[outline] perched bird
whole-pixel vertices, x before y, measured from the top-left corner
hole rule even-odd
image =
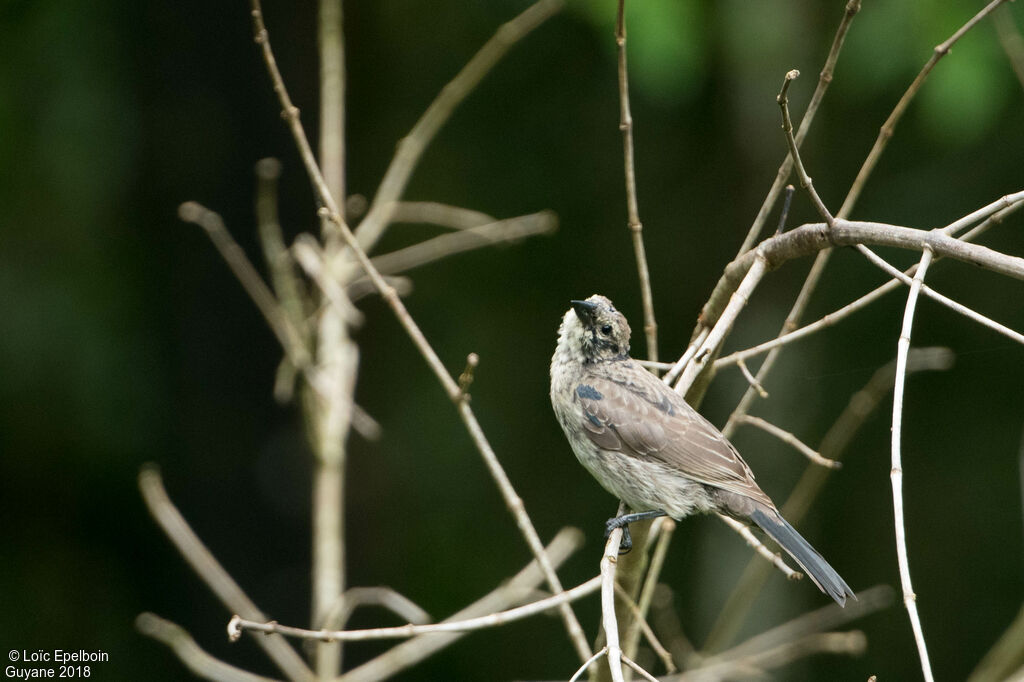
[[[664,515],[678,520],[696,513],[718,512],[759,527],[791,555],[823,592],[843,606],[848,596],[856,598],[850,587],[810,544],[781,516],[771,499],[759,488],[749,467],[726,437],[668,386],[629,357],[630,328],[625,318],[605,296],[595,295],[584,301],[574,300],[562,320],[557,347],[552,358],[550,395],[554,411],[580,463],[610,492],[627,505],[633,513],[608,520],[607,530],[624,527],[624,548],[628,550],[628,523]]]

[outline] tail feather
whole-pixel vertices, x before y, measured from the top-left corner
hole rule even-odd
[[[834,599],[841,606],[845,606],[847,596],[856,599],[855,594],[843,579],[807,541],[779,514],[773,510],[758,509],[751,513],[750,518],[797,562],[821,591]]]

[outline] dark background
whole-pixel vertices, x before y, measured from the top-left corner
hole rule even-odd
[[[253,163],[269,155],[283,160],[282,221],[289,236],[317,229],[313,198],[251,37],[247,3],[13,2],[0,3],[0,644],[7,649],[99,649],[112,659],[94,670],[95,679],[179,679],[189,675],[168,650],[134,632],[133,617],[147,609],[183,624],[209,652],[259,672],[276,674],[250,640],[230,645],[223,634],[228,617],[151,521],[137,493],[135,478],[143,462],[159,463],[173,499],[222,563],[265,611],[284,623],[308,623],[310,464],[296,409],[275,405],[270,392],[281,349],[201,231],[176,219],[177,204],[192,198],[216,209],[254,260]],[[473,407],[545,541],[566,524],[584,528],[588,545],[560,571],[567,586],[596,573],[602,523],[616,505],[576,464],[549,409],[546,374],[558,322],[570,299],[604,292],[634,321],[634,355],[645,354],[634,259],[625,218],[611,1],[572,5],[515,47],[463,104],[426,152],[405,197],[467,206],[502,218],[552,208],[561,222],[556,235],[464,255],[419,269],[407,305],[451,371],[460,372],[467,352],[480,353]],[[774,96],[789,68],[804,72],[790,93],[797,121],[813,89],[845,2],[649,1],[630,7],[630,45],[639,193],[664,358],[682,352],[700,306],[744,236],[786,152]],[[954,369],[909,380],[904,444],[905,494],[911,568],[935,670],[944,679],[964,678],[1016,614],[1023,596],[1020,467],[1024,349],[923,299],[915,322],[914,345],[949,345],[958,355]],[[389,311],[376,298],[364,301],[358,400],[385,428],[379,443],[352,437],[347,499],[350,585],[392,585],[440,619],[487,592],[526,563],[530,555],[453,409]],[[927,228],[939,227],[1024,185],[1024,98],[990,22],[985,20],[940,63],[905,117],[852,217]],[[440,89],[499,25],[525,7],[524,2],[346,2],[349,192],[372,196],[397,142]],[[981,7],[979,2],[869,0],[854,23],[836,77],[805,146],[805,161],[825,202],[836,211],[887,114],[936,46]],[[754,409],[815,446],[855,390],[894,355],[906,295],[903,290],[784,354],[767,386],[772,398]],[[899,584],[893,538],[888,445],[891,401],[886,400],[865,426],[801,529],[855,589]],[[544,617],[472,635],[400,679],[567,678],[578,664],[557,617]],[[664,572],[688,636],[701,643],[750,552],[715,519],[692,519],[680,525]],[[787,671],[785,677],[912,679],[920,674],[906,616],[899,604],[855,624],[869,635],[869,652],[857,659],[818,656]],[[267,24],[282,72],[313,136],[317,111],[315,3],[266,3]],[[929,275],[929,284],[1017,329],[1024,329],[1023,285],[959,263],[942,262]],[[728,343],[735,350],[775,334],[809,265],[809,260],[789,264],[766,279]],[[742,428],[735,439],[767,492],[781,502],[806,464],[799,455],[763,434]],[[883,282],[882,275],[853,252],[838,251],[805,319],[816,319]],[[744,632],[757,633],[826,602],[816,589],[773,576]],[[721,425],[746,385],[731,369],[716,380],[701,410]],[[1010,254],[1024,252],[1019,214],[983,241]],[[380,252],[435,234],[434,227],[394,226]],[[576,607],[589,636],[597,632],[597,599]],[[352,626],[395,624],[395,617],[372,610],[358,613]],[[805,196],[797,194],[790,225],[816,219]],[[348,662],[369,658],[383,644],[349,646]],[[901,268],[917,260],[913,253],[882,252]]]

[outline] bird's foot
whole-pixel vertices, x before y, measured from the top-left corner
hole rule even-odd
[[[620,543],[619,554],[622,555],[628,553],[632,548],[632,540],[628,525],[634,522],[665,516],[667,514],[662,510],[650,510],[652,511],[637,512],[614,517],[607,520],[604,536],[607,539],[613,530],[621,527],[623,531],[622,539]]]

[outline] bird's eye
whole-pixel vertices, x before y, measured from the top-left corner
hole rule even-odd
[[[601,334],[605,335],[606,336],[610,335],[612,331],[612,327],[609,325],[603,325],[600,329]]]

